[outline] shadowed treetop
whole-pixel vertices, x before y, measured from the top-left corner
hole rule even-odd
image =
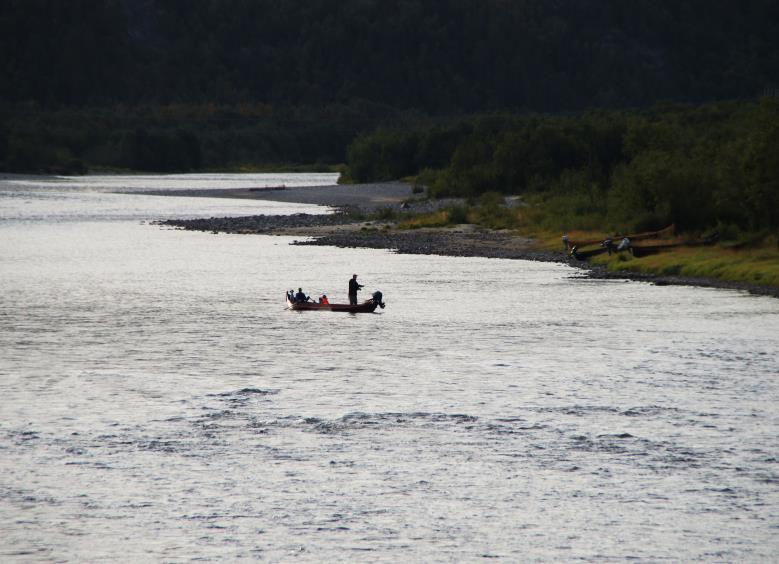
[[[401,108],[445,113],[511,109],[541,111],[564,111],[595,107],[632,107],[668,100],[694,102],[727,98],[752,97],[779,84],[779,4],[773,0],[552,0],[443,0],[439,2],[357,0],[75,0],[6,0],[0,4],[0,99],[9,102],[33,101],[47,106],[80,105],[257,102],[313,106],[366,100]]]

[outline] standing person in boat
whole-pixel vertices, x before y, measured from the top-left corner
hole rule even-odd
[[[349,297],[350,305],[357,305],[357,292],[364,286],[357,282],[357,274],[353,274],[352,279],[349,280],[349,288],[348,293]]]

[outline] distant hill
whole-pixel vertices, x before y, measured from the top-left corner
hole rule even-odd
[[[317,106],[353,103],[358,100],[433,113],[478,112],[503,109],[556,112],[598,107],[636,107],[663,101],[695,102],[756,96],[779,85],[779,1],[770,0],[440,0],[433,2],[402,0],[90,0],[2,0],[0,8],[0,100],[7,103],[34,102],[45,107],[154,104],[253,103]]]

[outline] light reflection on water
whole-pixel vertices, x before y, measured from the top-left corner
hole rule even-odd
[[[335,184],[338,175],[321,173],[288,175],[270,174],[241,175],[237,174],[158,175],[57,177],[43,177],[23,176],[0,179],[0,206],[2,223],[13,222],[115,221],[129,220],[148,221],[185,217],[236,216],[262,214],[271,215],[301,213],[328,213],[328,208],[319,206],[222,198],[210,198],[205,202],[190,198],[153,196],[143,192],[178,189],[196,190],[245,188],[271,186],[314,186]]]
[[[322,186],[336,184],[339,173],[316,173],[294,174],[272,173],[238,174],[200,173],[198,174],[182,174],[152,175],[148,174],[124,175],[53,176],[47,177],[17,175],[0,178],[0,190],[34,190],[38,191],[50,189],[73,192],[119,192],[135,191],[135,192],[184,189],[188,190],[231,189],[262,187]]]
[[[3,560],[158,560],[264,558],[275,560],[470,560],[493,555],[511,560],[640,559],[769,560],[776,555],[779,518],[778,440],[779,302],[728,291],[580,280],[567,266],[516,261],[396,255],[383,251],[289,246],[290,239],[183,232],[138,223],[143,212],[151,219],[175,206],[181,215],[218,215],[232,201],[117,195],[110,210],[78,193],[62,196],[71,218],[23,221],[16,196],[0,200],[0,232],[0,554]],[[350,273],[358,272],[366,290],[382,289],[389,305],[380,314],[355,316],[283,310],[283,291],[296,286],[343,300]]]

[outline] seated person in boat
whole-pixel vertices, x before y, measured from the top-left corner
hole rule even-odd
[[[302,291],[302,288],[299,288],[297,293],[295,294],[294,298],[294,302],[297,303],[304,303],[309,301],[310,297],[305,295]]]
[[[325,293],[319,299],[319,303],[322,304],[329,304],[329,301]]]

